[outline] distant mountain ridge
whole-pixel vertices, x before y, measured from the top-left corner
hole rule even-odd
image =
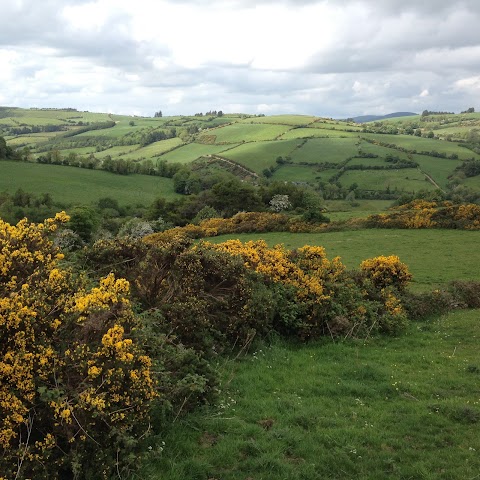
[[[387,119],[392,118],[408,116],[418,115],[417,113],[409,112],[396,112],[381,116],[379,115],[366,115],[354,117],[351,118],[357,123],[364,123],[374,121],[378,121]]]

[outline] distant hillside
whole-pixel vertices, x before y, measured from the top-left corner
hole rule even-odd
[[[378,121],[387,119],[392,118],[417,115],[417,113],[409,112],[396,112],[381,116],[377,115],[365,115],[361,116],[353,117],[353,121],[357,123],[365,123],[374,121]]]
[[[0,107],[0,134],[19,162],[9,165],[0,161],[0,191],[15,192],[18,187],[32,193],[50,191],[55,198],[65,202],[80,201],[72,198],[72,182],[89,185],[84,190],[86,202],[90,202],[95,193],[114,198],[124,204],[131,201],[124,195],[132,189],[141,192],[153,186],[151,176],[164,177],[155,179],[156,193],[169,199],[182,192],[179,186],[188,184],[180,178],[192,176],[192,185],[198,188],[205,176],[229,173],[254,184],[274,181],[308,185],[321,192],[325,199],[394,199],[405,193],[411,194],[426,190],[447,189],[460,184],[479,192],[480,180],[476,162],[480,162],[480,113],[419,115],[408,112],[398,112],[383,116],[356,117],[356,122],[378,119],[378,123],[357,123],[313,116],[291,115],[260,116],[248,114],[210,113],[190,116],[137,117],[59,109],[27,109]],[[143,183],[127,186],[124,181],[131,174],[144,174]],[[106,181],[109,193],[97,184]],[[54,183],[53,173],[60,175]],[[110,193],[116,187],[119,191]]]

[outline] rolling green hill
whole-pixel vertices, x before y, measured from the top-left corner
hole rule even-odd
[[[311,185],[327,195],[334,185],[340,198],[354,188],[357,198],[382,198],[388,193],[398,195],[404,192],[416,194],[421,190],[447,189],[456,185],[463,185],[475,191],[480,189],[478,178],[466,176],[460,167],[465,160],[480,161],[480,114],[429,114],[396,118],[361,124],[303,115],[258,116],[237,114],[163,117],[134,117],[102,113],[82,112],[72,109],[27,109],[0,107],[0,134],[24,161],[88,166],[94,169],[103,169],[107,162],[124,162],[122,168],[132,172],[141,172],[141,164],[147,160],[154,170],[160,161],[187,165],[202,157],[216,156],[226,160],[222,166],[228,169],[231,161],[262,177]],[[9,188],[27,187],[40,191],[45,190],[44,176],[26,168],[25,174],[10,176]],[[165,181],[158,194],[172,195],[171,182]],[[68,168],[64,173],[69,179],[87,173]]]

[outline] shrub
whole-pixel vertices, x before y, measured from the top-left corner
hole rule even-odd
[[[401,262],[398,256],[381,256],[368,259],[361,263],[360,268],[373,283],[377,289],[393,287],[401,291],[405,289],[412,277],[408,269],[407,265]]]
[[[24,220],[13,226],[0,221],[0,370],[2,377],[0,388],[0,466],[3,475],[10,478],[107,478],[118,472],[126,472],[135,458],[131,455],[140,435],[147,430],[149,407],[156,395],[150,359],[133,339],[132,332],[137,325],[128,296],[129,282],[110,275],[103,278],[96,287],[87,288],[85,280],[76,277],[61,266],[62,256],[49,238],[68,217],[63,213],[40,224],[31,224]]]

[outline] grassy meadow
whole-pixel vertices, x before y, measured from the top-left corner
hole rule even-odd
[[[117,175],[109,172],[54,165],[46,165],[0,161],[0,192],[5,191],[13,194],[20,186],[26,192],[50,193],[55,201],[68,205],[75,204],[93,204],[101,198],[108,197],[114,198],[122,205],[148,205],[156,198],[160,196],[170,199],[178,197],[173,188],[173,181],[167,178],[138,175]]]
[[[355,341],[313,343],[305,345],[276,342],[269,346],[260,346],[240,360],[221,362],[218,367],[222,376],[221,401],[217,407],[207,408],[177,421],[159,437],[160,450],[154,449],[138,478],[167,480],[202,479],[233,480],[257,479],[261,480],[380,479],[476,479],[480,470],[478,423],[480,419],[480,366],[478,354],[479,311],[460,311],[428,321],[411,324],[407,331],[397,338],[372,338]]]

